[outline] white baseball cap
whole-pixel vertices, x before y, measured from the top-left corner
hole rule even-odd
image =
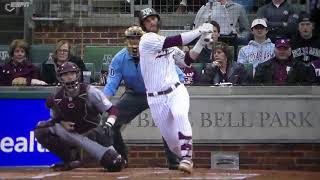
[[[251,27],[252,28],[257,25],[261,25],[265,27],[266,28],[267,28],[267,24],[265,20],[263,19],[257,19],[253,20]]]

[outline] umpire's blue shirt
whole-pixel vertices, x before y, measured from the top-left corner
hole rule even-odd
[[[130,55],[128,49],[124,48],[116,54],[111,63],[109,67],[108,77],[107,79],[107,83],[103,90],[105,95],[110,96],[114,96],[122,80],[124,81],[124,84],[126,88],[131,90],[137,93],[145,94],[145,91],[146,93],[144,82],[141,73],[140,65],[139,63],[136,65],[134,60],[132,56]],[[179,76],[180,81],[184,82],[184,75],[180,68],[176,67],[177,72]]]

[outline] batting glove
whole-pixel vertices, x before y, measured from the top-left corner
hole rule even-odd
[[[212,43],[213,43],[212,34],[213,33],[203,33],[200,37],[199,39],[195,45],[192,49],[192,51],[196,52],[196,53],[200,54],[203,48]]]
[[[212,33],[213,29],[213,25],[209,23],[203,23],[202,25],[198,27],[198,29],[201,34],[208,33]]]

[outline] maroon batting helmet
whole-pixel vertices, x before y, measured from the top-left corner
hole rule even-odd
[[[159,29],[161,24],[160,21],[160,17],[158,13],[152,8],[144,8],[146,9],[142,9],[139,14],[139,20],[141,28],[145,31],[146,31],[145,27],[144,27],[143,23],[147,17],[148,18],[150,16],[156,16],[158,19],[158,27]]]

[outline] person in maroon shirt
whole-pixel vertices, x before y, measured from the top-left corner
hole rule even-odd
[[[13,40],[10,46],[9,57],[9,62],[1,66],[0,67],[0,85],[5,86],[18,85],[16,86],[37,85],[46,85],[46,83],[42,81],[39,80],[39,73],[37,67],[29,62],[28,60],[29,54],[29,47],[27,43],[23,40],[17,39],[18,40]]]
[[[259,64],[256,68],[256,72],[254,78],[255,83],[265,85],[311,85],[314,81],[315,76],[314,71],[311,70],[310,66],[306,66],[305,64],[301,62],[296,60],[292,57],[290,41],[289,39],[279,39],[275,41],[275,57],[263,63]]]

